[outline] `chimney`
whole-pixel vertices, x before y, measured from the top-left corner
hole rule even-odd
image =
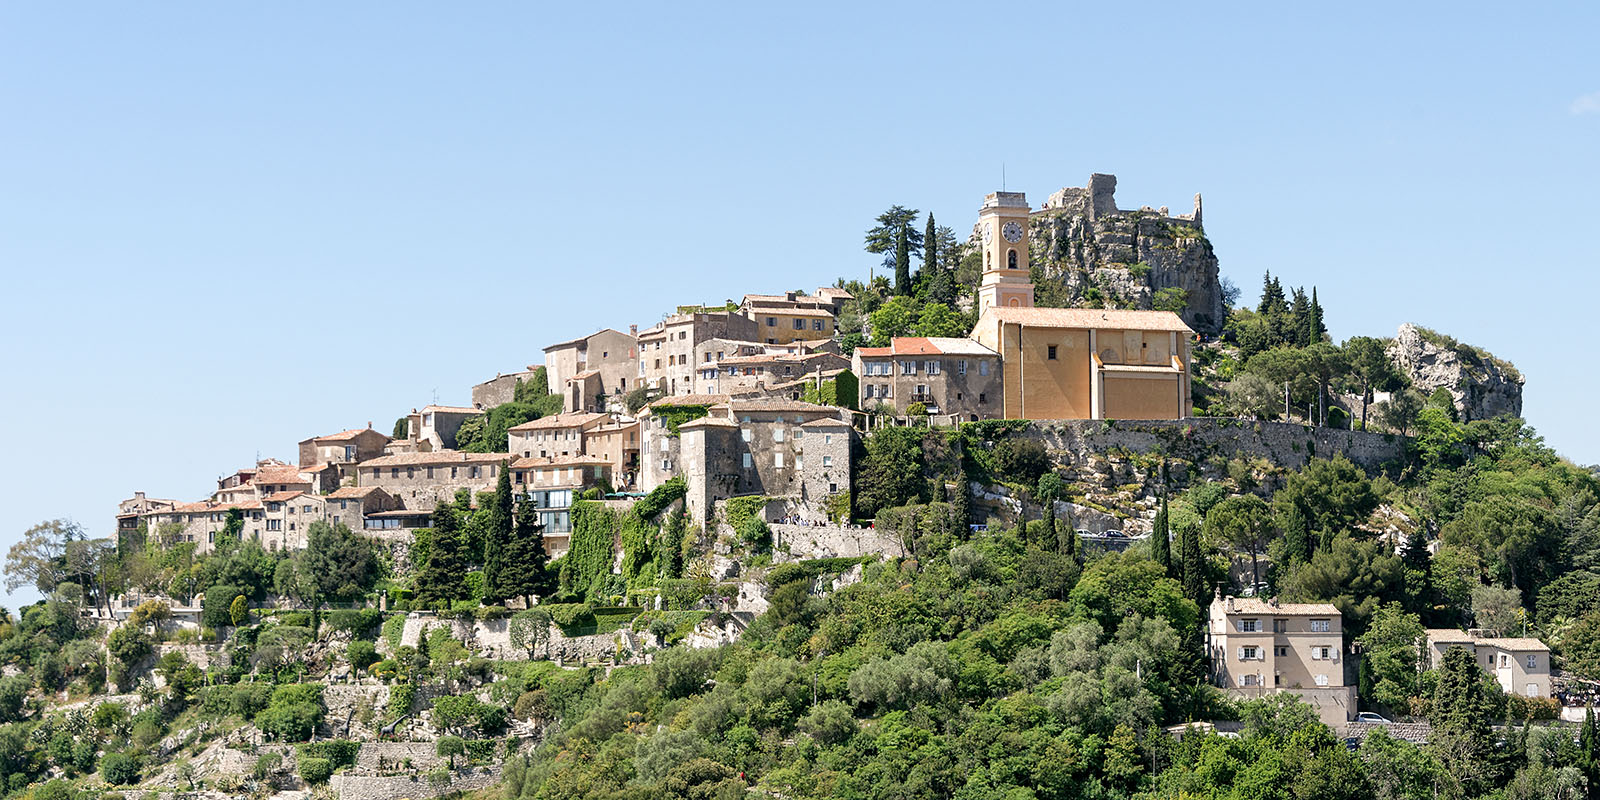
[[[638,324],[630,324],[630,335],[636,337],[638,332]]]
[[[373,425],[372,421],[368,420],[366,426],[368,430],[372,429]]]

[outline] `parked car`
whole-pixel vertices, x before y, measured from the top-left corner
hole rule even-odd
[[[1359,712],[1355,721],[1363,723],[1381,724],[1385,725],[1392,724],[1392,722],[1378,714],[1371,712]]]

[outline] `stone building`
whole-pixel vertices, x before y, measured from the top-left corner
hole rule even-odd
[[[585,438],[588,432],[611,420],[608,414],[583,411],[576,411],[544,417],[508,428],[508,448],[511,453],[527,457],[571,456],[585,454]]]
[[[495,489],[499,471],[512,457],[505,453],[468,453],[456,451],[438,451],[387,455],[359,464],[358,486],[380,488],[397,500],[408,510],[429,512],[440,502],[451,502],[459,489],[469,489],[474,495]]]
[[[570,514],[572,503],[586,490],[597,487],[604,489],[613,485],[612,464],[607,459],[594,456],[577,455],[548,458],[521,458],[511,464],[513,488],[523,499],[537,508],[547,551],[553,558],[564,554],[569,547],[572,528]]]
[[[763,352],[748,354],[733,355],[717,360],[698,364],[696,386],[707,394],[723,393],[737,395],[783,384],[790,384],[808,377],[836,374],[849,366],[849,360],[835,353],[823,352],[801,353],[775,352]]]
[[[638,371],[638,341],[635,333],[624,333],[608,328],[589,335],[544,347],[546,373],[549,392],[563,394],[563,411],[604,411],[606,399],[627,393]]]
[[[325,517],[328,521],[342,523],[351,530],[360,532],[369,528],[367,516],[375,513],[396,510],[401,507],[399,501],[384,490],[375,486],[350,486],[338,489],[324,498]]]
[[[148,535],[164,545],[195,543],[197,554],[205,554],[214,549],[216,537],[224,531],[230,511],[238,510],[243,518],[242,538],[261,539],[264,516],[261,501],[252,499],[238,502],[221,503],[209,500],[191,503],[181,503],[169,508],[153,510],[142,519],[147,525]]]
[[[407,445],[396,449],[393,442],[384,451],[391,454],[398,450],[406,452],[432,452],[456,449],[456,435],[463,423],[468,419],[485,415],[483,410],[474,408],[428,405],[419,411],[414,408],[408,417],[408,429]]]
[[[345,430],[339,433],[302,440],[298,445],[299,464],[303,467],[327,464],[352,464],[382,455],[391,437],[373,430],[370,421],[366,428]]]
[[[1341,614],[1333,604],[1293,604],[1264,599],[1219,596],[1210,604],[1207,634],[1213,684],[1235,699],[1252,699],[1279,692],[1292,692],[1314,707],[1323,722],[1338,731],[1355,716],[1357,708],[1356,686],[1346,680]]]
[[[922,403],[932,415],[949,416],[964,422],[1002,417],[1002,363],[998,353],[971,339],[951,337],[901,337],[893,339],[888,347],[858,347],[852,355],[852,369],[859,380],[859,407],[866,410],[884,402],[893,406],[896,414],[904,415],[911,404]]]
[[[640,427],[638,421],[617,421],[604,423],[588,430],[585,435],[584,454],[603,459],[610,464],[613,486],[620,490],[631,490],[635,488],[639,465],[640,442],[639,435]]]
[[[540,365],[529,365],[522,371],[506,374],[498,374],[493,379],[474,385],[471,390],[472,407],[485,410],[514,400],[516,387],[520,383],[533,380]],[[539,393],[549,393],[549,388],[545,387]]]
[[[270,550],[296,551],[304,549],[307,543],[307,530],[311,522],[326,519],[324,497],[302,490],[289,490],[267,495],[261,499],[262,512],[261,529],[256,538],[262,546]]]
[[[648,491],[680,474],[680,435],[672,420],[687,417],[702,416],[710,410],[727,404],[732,398],[725,394],[696,394],[662,398],[654,401],[642,408],[638,416],[640,445],[640,470],[637,482],[639,491]]]
[[[838,419],[839,409],[796,401],[736,400],[711,408],[707,416],[679,424],[679,457],[688,488],[686,502],[692,520],[703,525],[716,502],[732,497],[756,494],[787,500],[804,515],[819,521],[825,518],[829,496],[850,492],[850,426]]]
[[[784,344],[799,340],[816,340],[832,338],[837,332],[837,318],[845,302],[853,297],[841,288],[825,287],[810,295],[791,291],[781,295],[745,295],[740,306],[740,312],[756,323],[758,331],[752,338],[768,344]]]
[[[171,510],[180,504],[176,501],[168,499],[148,498],[144,492],[138,491],[130,498],[119,502],[116,517],[116,526],[119,543],[129,546],[138,546],[142,544],[138,531],[141,523],[150,515],[163,510]],[[151,526],[147,524],[146,534],[152,533]]]
[[[1002,192],[989,194],[980,210],[978,227],[985,267],[978,293],[979,319],[970,337],[999,354],[1005,366],[1002,415],[1007,418],[1040,419],[1178,419],[1190,416],[1190,346],[1194,332],[1172,312],[1107,309],[1034,308],[1029,262],[1029,210],[1023,194]]]
[[[1477,663],[1498,682],[1505,693],[1537,698],[1551,698],[1550,648],[1534,637],[1487,637],[1482,630],[1428,629],[1426,633],[1429,647],[1427,652],[1429,668],[1437,668],[1446,652],[1453,647],[1462,647],[1472,652]]]
[[[751,319],[731,311],[681,313],[670,316],[661,323],[639,334],[640,357],[638,367],[638,378],[640,382],[657,390],[661,396],[695,394],[696,354],[697,346],[710,340],[732,340],[747,341],[755,338],[756,324]]]

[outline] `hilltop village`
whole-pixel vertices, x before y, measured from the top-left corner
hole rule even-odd
[[[1215,783],[1208,764],[1278,763],[1282,774],[1347,774],[1350,797],[1372,796],[1383,780],[1478,797],[1505,777],[1552,769],[1599,782],[1600,736],[1591,714],[1600,667],[1600,482],[1557,457],[1520,421],[1522,374],[1488,352],[1408,323],[1392,338],[1329,339],[1318,294],[1265,275],[1258,304],[1221,278],[1196,195],[1192,213],[1117,208],[1114,176],[1097,174],[1033,207],[1020,191],[983,196],[967,238],[896,205],[866,235],[892,276],[680,306],[651,326],[596,319],[598,330],[547,345],[536,362],[463,389],[463,403],[415,407],[382,431],[371,424],[300,440],[292,459],[264,459],[228,473],[200,500],[133,495],[117,507],[114,538],[96,539],[60,520],[35,527],[7,559],[7,579],[34,583],[49,599],[0,620],[0,772],[9,787],[58,800],[113,787],[175,795],[394,798],[494,790],[510,797],[1173,796]],[[1515,731],[1519,755],[1492,756]]]

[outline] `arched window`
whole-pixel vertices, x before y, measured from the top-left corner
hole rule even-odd
[[[1013,269],[1017,269],[1017,254],[1015,249],[1010,249],[1008,252],[1008,268]]]
[[[986,270],[991,266],[991,254],[987,251],[985,251],[984,256],[984,264]]]
[[[1013,307],[1020,307],[1020,300],[1016,297],[1011,297],[1008,303],[1008,306]]]

